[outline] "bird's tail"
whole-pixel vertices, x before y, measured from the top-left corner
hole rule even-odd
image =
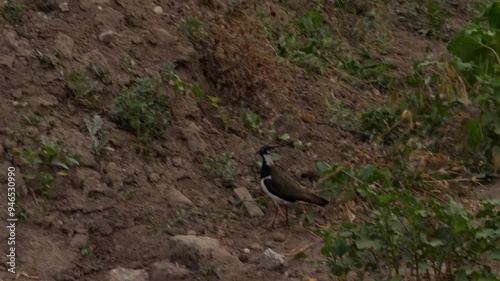
[[[324,207],[325,206],[329,203],[329,201],[321,197],[320,197],[313,193],[309,192],[305,192],[304,197],[303,195],[304,201],[314,204]]]

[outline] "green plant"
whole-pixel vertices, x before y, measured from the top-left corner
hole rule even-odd
[[[168,62],[165,67],[165,75],[168,82],[174,89],[175,94],[178,95],[184,95],[188,89],[189,90],[190,90],[196,98],[201,99],[203,99],[204,95],[200,88],[197,85],[184,82],[175,72],[176,65],[172,62]]]
[[[232,160],[232,154],[228,152],[225,152],[213,158],[209,157],[205,157],[203,163],[203,167],[219,180],[222,185],[227,186],[232,185],[235,179],[239,172],[233,167]]]
[[[174,226],[178,224],[182,224],[182,223],[187,221],[191,216],[196,215],[200,215],[201,213],[198,209],[194,208],[191,208],[187,209],[181,208],[180,211],[177,211],[176,217],[168,221],[160,226],[159,229],[162,232],[167,232]]]
[[[36,126],[39,122],[39,116],[33,112],[31,111],[24,117],[26,121],[29,125]]]
[[[99,157],[100,157],[105,150],[112,151],[113,149],[108,146],[109,142],[110,134],[108,131],[103,131],[103,122],[100,116],[96,114],[92,117],[85,117],[84,120],[92,142],[92,153]]]
[[[262,121],[261,117],[257,114],[253,112],[242,112],[240,115],[240,120],[245,128],[250,129],[256,132],[260,133],[264,132],[262,130]]]
[[[93,75],[97,80],[101,82],[105,82],[109,76],[110,75],[109,71],[100,65],[92,62],[87,66],[87,68]]]
[[[365,218],[357,223],[344,223],[339,230],[326,229],[319,231],[325,243],[321,252],[329,261],[330,268],[335,275],[345,278],[348,272],[355,269],[369,272],[374,279],[393,280],[409,279],[420,280],[499,280],[499,277],[488,264],[488,260],[500,260],[500,247],[497,242],[500,237],[500,200],[484,200],[480,211],[473,214],[465,210],[463,206],[449,198],[444,202],[434,199],[421,199],[409,190],[397,185],[388,169],[379,169],[373,166],[368,166],[356,169],[335,165],[331,166],[325,163],[317,163],[318,168],[324,176],[330,176],[322,185],[327,190],[350,186],[345,192],[349,193],[345,198],[363,200],[367,208]],[[402,268],[410,269],[405,273],[411,276],[403,275]]]
[[[0,6],[0,14],[5,21],[10,24],[15,24],[19,22],[22,16],[23,12],[26,7],[25,5],[20,3],[16,3],[12,0],[7,0],[5,4],[1,5]]]
[[[129,55],[125,53],[125,54],[122,55],[120,62],[120,67],[124,70],[128,70],[130,68],[131,64],[131,59]]]
[[[34,150],[30,148],[25,148],[18,152],[18,155],[27,166],[26,178],[32,180],[37,180],[42,189],[42,193],[46,192],[52,183],[56,180],[56,176],[62,176],[67,173],[60,171],[60,169],[69,170],[70,167],[74,165],[78,165],[78,156],[70,153],[65,146],[55,143],[44,137],[38,138],[31,138],[35,146]]]
[[[215,276],[215,273],[213,269],[210,265],[205,265],[207,266],[200,266],[200,274],[205,277]]]
[[[201,21],[196,19],[188,18],[190,17],[186,17],[184,18],[183,18],[180,24],[178,29],[179,31],[186,39],[192,43],[194,43],[198,42],[202,40],[206,37],[206,33],[204,30],[204,26],[205,24]]]
[[[98,85],[98,81],[95,81],[89,74],[87,70],[81,71],[76,70],[72,70],[69,74],[67,80],[67,84],[74,94],[77,99],[78,100],[94,107],[98,105],[100,101],[100,97],[96,94],[96,89]]]
[[[170,112],[168,98],[162,85],[161,75],[157,74],[150,78],[138,78],[131,87],[124,87],[121,94],[113,102],[111,113],[111,118],[121,126],[132,131],[139,138],[141,143],[145,144],[153,138],[157,138],[163,136],[169,124]]]
[[[217,110],[217,115],[216,113],[215,117],[223,121],[225,128],[226,132],[227,131],[227,127],[232,118],[229,112],[229,106],[225,106],[221,105],[221,99],[217,97],[213,96],[207,96],[210,101],[213,107]]]
[[[47,55],[41,55],[39,59],[43,67],[50,68],[55,68],[56,64],[54,61],[51,56]]]
[[[81,249],[81,253],[83,258],[89,258],[93,256],[94,255],[94,251],[92,247],[90,246],[88,247],[86,247]]]

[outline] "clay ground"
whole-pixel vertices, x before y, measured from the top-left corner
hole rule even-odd
[[[151,274],[154,262],[169,261],[187,270],[181,278],[188,280],[230,280],[227,274],[206,272],[208,268],[223,272],[232,271],[235,280],[332,280],[328,268],[321,263],[321,240],[304,221],[305,213],[315,215],[314,224],[327,227],[351,218],[345,206],[331,204],[325,209],[296,204],[292,213],[290,229],[279,223],[273,231],[263,228],[274,212],[273,204],[260,189],[258,182],[257,151],[261,146],[275,143],[265,135],[255,133],[243,127],[237,118],[240,112],[253,111],[263,117],[263,128],[275,127],[278,135],[288,133],[291,138],[313,143],[307,151],[283,146],[278,165],[303,184],[310,185],[307,176],[317,161],[350,163],[358,165],[383,162],[384,148],[375,146],[362,137],[330,125],[331,114],[326,103],[331,94],[348,101],[348,107],[358,110],[387,99],[386,94],[372,88],[354,89],[343,86],[335,72],[320,76],[314,76],[276,56],[259,23],[258,12],[274,13],[276,22],[286,22],[291,11],[271,1],[242,1],[236,10],[228,1],[108,0],[86,0],[64,1],[29,1],[20,21],[14,25],[2,23],[0,27],[0,86],[2,98],[0,105],[0,160],[2,185],[5,186],[7,166],[16,166],[19,196],[17,211],[27,215],[26,219],[18,222],[16,231],[18,280],[94,280],[109,280],[109,271],[116,268],[138,269]],[[194,102],[189,94],[176,97],[169,91],[172,112],[171,124],[164,137],[151,141],[154,156],[140,156],[130,148],[137,138],[111,121],[108,106],[125,85],[129,85],[139,76],[143,77],[163,70],[167,61],[177,62],[177,72],[184,81],[198,85],[205,94],[218,97],[231,108],[234,119],[226,128],[209,102]],[[33,182],[22,179],[24,165],[13,151],[31,145],[30,136],[45,136],[68,146],[69,150],[80,155],[80,164],[70,169],[67,175],[58,177],[46,199],[40,199]],[[401,76],[409,72],[414,62],[424,59],[430,53],[437,58],[446,52],[445,42],[419,35],[403,25],[393,28],[394,47],[388,51]],[[203,167],[203,157],[217,155],[226,151],[232,152],[235,166],[239,173],[233,186],[247,188],[266,215],[262,217],[250,217],[231,187],[222,187]],[[91,63],[100,66],[110,74],[96,89],[102,101],[99,108],[90,107],[77,101],[67,85],[67,75],[73,69],[83,69]],[[227,250],[227,263],[213,264],[210,258],[191,255],[175,248],[171,237],[185,234],[211,237],[220,241],[217,251]],[[105,127],[111,134],[110,146],[114,149],[97,159],[91,152],[91,143],[83,118],[97,113],[103,116]],[[181,21],[186,16],[204,21],[207,35],[203,41],[192,44],[177,31]],[[277,270],[258,263],[266,247],[286,255],[289,264]],[[452,30],[464,25],[470,15],[462,16],[461,0],[455,4],[448,24]],[[0,279],[11,280],[15,276],[5,271],[6,240],[2,238]],[[6,221],[6,188],[1,188],[0,219]],[[40,53],[54,57],[55,67],[47,67],[41,62]],[[294,254],[303,250],[308,256],[304,259],[293,259]],[[485,188],[490,195],[500,193],[497,188]],[[130,57],[130,67],[123,67],[124,56]],[[169,222],[173,225],[164,232],[160,228]],[[36,124],[28,119],[34,114],[38,117]],[[153,10],[160,5],[162,13]]]

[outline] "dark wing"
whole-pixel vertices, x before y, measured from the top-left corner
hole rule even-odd
[[[328,201],[300,187],[300,185],[288,177],[283,173],[275,166],[271,166],[271,176],[273,181],[281,184],[274,184],[269,180],[271,188],[266,184],[270,193],[290,202],[301,201],[312,203],[317,205],[324,206],[328,204]]]

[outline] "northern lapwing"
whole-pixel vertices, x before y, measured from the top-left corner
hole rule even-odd
[[[262,158],[262,162],[260,180],[260,184],[265,193],[271,197],[276,207],[275,215],[272,222],[272,226],[273,228],[279,209],[280,205],[284,205],[286,214],[286,223],[288,226],[288,204],[298,201],[302,201],[325,207],[329,202],[329,201],[316,195],[308,190],[304,189],[297,183],[288,177],[287,175],[274,165],[271,152],[277,147],[265,146],[259,150],[259,153]]]

